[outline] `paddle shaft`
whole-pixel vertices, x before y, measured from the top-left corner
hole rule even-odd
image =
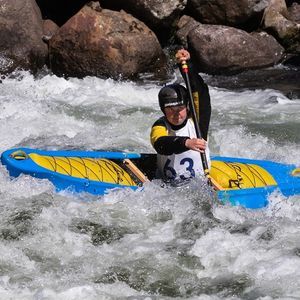
[[[202,138],[201,131],[199,125],[194,103],[191,88],[189,77],[189,72],[187,64],[184,60],[182,63],[182,70],[185,77],[189,98],[189,106],[194,124],[197,138],[201,139]],[[204,174],[208,180],[208,184],[212,185],[211,180],[209,173],[209,168],[206,156],[205,151],[204,152],[200,152],[200,154],[202,165],[204,172]]]

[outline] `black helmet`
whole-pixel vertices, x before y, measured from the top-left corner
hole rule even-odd
[[[164,112],[165,107],[179,106],[183,105],[187,106],[188,100],[188,95],[187,91],[185,87],[179,84],[169,84],[171,85],[167,85],[161,89],[158,95],[160,108]]]

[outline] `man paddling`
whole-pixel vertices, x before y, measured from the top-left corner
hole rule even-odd
[[[180,66],[185,61],[188,65],[190,76],[190,85],[200,130],[203,138],[197,138],[194,121],[190,115],[188,103],[189,96],[186,88],[178,83],[167,85],[161,89],[158,96],[159,100],[159,104],[164,116],[160,118],[153,124],[150,136],[152,145],[157,152],[157,164],[159,176],[166,180],[182,180],[204,174],[203,167],[200,157],[200,153],[205,151],[206,159],[210,166],[209,150],[207,144],[207,140],[211,111],[210,97],[208,88],[198,71],[190,61],[190,55],[188,51],[184,49],[179,49],[176,54],[177,61]]]

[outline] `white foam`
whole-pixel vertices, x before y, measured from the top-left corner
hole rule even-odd
[[[4,274],[0,279],[0,299],[112,299],[128,297],[146,297],[157,293],[158,297],[164,297],[163,292],[154,288],[168,284],[181,292],[184,298],[195,299],[219,299],[223,292],[232,298],[226,287],[219,293],[208,295],[201,291],[201,282],[237,276],[248,278],[249,284],[242,291],[241,298],[248,292],[265,299],[299,297],[299,228],[300,203],[299,196],[286,198],[276,192],[270,196],[270,206],[261,210],[250,210],[210,203],[206,191],[199,182],[192,182],[189,187],[173,188],[161,188],[159,182],[151,182],[138,192],[130,190],[115,190],[103,196],[94,196],[87,194],[74,195],[64,192],[57,194],[49,181],[23,176],[11,181],[5,168],[0,167],[0,191],[1,199],[0,246],[4,258],[0,263],[0,267]],[[25,71],[19,79],[5,78],[0,86],[0,151],[11,147],[26,146],[41,148],[113,149],[148,152],[153,151],[149,141],[149,134],[152,123],[161,115],[156,96],[161,86],[155,84],[139,85],[129,81],[121,82],[90,77],[68,80],[51,75],[36,79]],[[298,124],[299,100],[291,101],[275,90],[234,92],[221,89],[211,88],[213,114],[211,121],[211,146],[216,154],[232,156],[267,159],[299,164],[299,142],[292,140],[279,145],[277,140],[260,131],[260,124]],[[189,294],[184,294],[188,289],[186,283],[193,283],[196,288]],[[111,272],[117,280],[109,282],[104,280]],[[256,124],[258,129],[255,133],[248,124]],[[212,215],[207,212],[210,206]]]

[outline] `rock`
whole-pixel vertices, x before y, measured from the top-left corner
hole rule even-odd
[[[141,73],[148,72],[164,73],[166,66],[166,61],[165,56],[156,37],[150,29],[144,24],[123,11],[119,12],[104,9],[100,12],[95,10],[88,6],[84,6],[80,11],[61,27],[49,42],[50,56],[50,61],[53,72],[59,75],[74,76],[80,77],[89,75],[94,76],[120,78],[132,78]]]
[[[293,21],[288,19],[289,15],[286,4],[284,0],[271,0],[269,6],[265,9],[264,18],[264,25],[265,29],[269,31],[276,36],[276,37],[285,47],[289,51],[299,51],[300,37],[300,25]]]
[[[51,20],[49,19],[45,19],[43,23],[43,41],[48,42],[52,37],[59,29],[59,26]]]
[[[300,4],[299,4],[295,2],[288,8],[288,11],[289,19],[294,22],[299,23],[300,23]]]
[[[265,8],[268,4],[269,0],[238,0],[240,1],[232,0],[189,0],[188,5],[188,13],[201,23],[212,24],[227,25],[231,26],[238,27],[242,25],[251,21],[255,23],[251,27],[257,28],[260,23],[261,17]]]
[[[157,0],[128,0],[124,1],[114,0],[101,0],[100,2],[102,7],[113,9],[123,9],[145,23],[149,27],[156,32],[157,35],[162,35],[164,31],[169,31],[173,26],[176,20],[179,19],[181,13],[186,6],[188,0],[171,0],[167,1]]]
[[[188,47],[187,38],[188,34],[193,30],[199,25],[199,22],[196,21],[191,17],[185,15],[183,16],[182,16],[177,25],[177,29],[176,34],[175,34],[179,44],[186,48]]]
[[[42,40],[43,33],[42,24],[42,20],[40,11],[34,0],[0,0],[0,7],[0,57],[1,73],[9,73],[18,68],[35,71],[43,66],[48,55],[47,46]]]
[[[284,50],[273,37],[263,32],[250,34],[242,30],[220,25],[206,25],[200,24],[195,29],[189,32],[188,39],[189,48],[193,56],[203,71],[212,74],[229,74],[243,71],[248,69],[261,68],[274,65],[282,59]]]

